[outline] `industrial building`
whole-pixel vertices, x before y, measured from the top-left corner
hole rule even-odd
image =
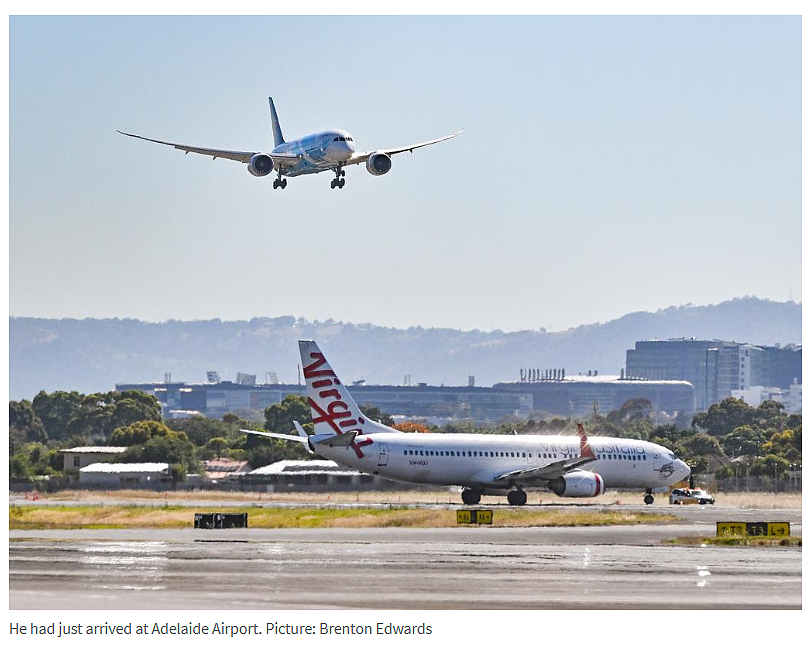
[[[142,488],[159,490],[170,486],[169,464],[165,463],[94,463],[79,470],[79,482],[83,488]]]
[[[496,384],[492,387],[461,386],[457,387],[419,385],[407,386],[353,384],[349,389],[358,404],[370,404],[384,412],[405,419],[424,419],[438,424],[457,419],[471,419],[480,423],[494,423],[510,418],[527,418],[536,411],[561,416],[584,415],[594,410],[604,413],[618,409],[630,398],[646,398],[652,403],[654,412],[673,416],[694,413],[694,388],[688,381],[630,380],[613,375],[569,376],[562,374],[531,375],[523,373],[521,382]],[[260,417],[266,407],[278,403],[289,394],[303,395],[306,388],[296,384],[248,385],[230,382],[219,382],[211,384],[161,383],[115,385],[117,390],[140,390],[154,395],[163,406],[164,417],[170,418],[196,412],[209,417],[219,417],[229,412]]]
[[[639,398],[650,400],[652,411],[659,415],[663,414],[670,418],[694,414],[694,387],[690,382],[673,380],[643,380],[629,379],[615,375],[571,375],[546,373],[537,380],[514,383],[502,383],[494,385],[495,389],[531,394],[534,411],[563,416],[581,415],[594,412],[605,414],[617,410],[629,400]]]
[[[371,404],[386,413],[407,417],[470,418],[481,422],[516,416],[528,416],[533,410],[531,393],[474,386],[458,387],[428,386],[424,384],[413,386],[377,386],[358,383],[350,386],[350,391],[358,404]],[[266,407],[280,402],[289,394],[305,395],[305,387],[297,384],[276,384],[250,385],[223,381],[214,384],[158,383],[136,384],[116,384],[116,391],[138,390],[154,395],[163,406],[163,415],[167,418],[182,416],[192,411],[211,417],[220,417],[228,412],[262,414]]]
[[[63,467],[66,472],[71,473],[77,473],[81,469],[93,464],[101,462],[107,462],[117,455],[126,451],[126,447],[112,446],[80,446],[67,449],[62,449],[58,451],[64,455],[64,462]]]
[[[693,385],[695,392],[695,411],[704,411],[714,404],[733,395],[733,391],[746,391],[753,387],[776,387],[788,391],[792,385],[801,385],[802,367],[801,345],[775,346],[758,346],[742,343],[717,340],[670,339],[637,341],[634,350],[627,350],[625,375],[630,378],[639,378],[651,380],[685,380]]]
[[[341,466],[332,460],[282,460],[234,478],[242,487],[269,492],[304,491],[375,490],[416,488],[416,485],[397,483]]]

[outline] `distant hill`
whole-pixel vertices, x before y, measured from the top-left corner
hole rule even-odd
[[[255,318],[248,321],[172,321],[152,323],[129,319],[50,319],[18,317],[10,318],[10,398],[31,398],[40,390],[71,389],[88,392],[114,389],[116,383],[162,380],[164,372],[171,372],[173,381],[204,382],[206,370],[217,370],[223,379],[234,379],[237,370],[256,374],[260,383],[268,370],[276,372],[282,382],[297,382],[297,339],[317,339],[346,381],[363,379],[372,384],[400,384],[407,373],[414,383],[465,385],[469,375],[474,375],[478,386],[519,379],[519,368],[565,368],[568,374],[596,368],[600,373],[618,373],[625,364],[625,353],[638,339],[682,337],[713,338],[760,344],[801,342],[801,304],[744,297],[715,305],[670,307],[653,313],[639,311],[606,323],[586,325],[559,332],[489,332],[419,327],[399,329],[362,324],[308,321],[289,316]]]

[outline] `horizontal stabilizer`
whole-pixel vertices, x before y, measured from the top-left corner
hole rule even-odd
[[[308,444],[308,437],[304,435],[303,436],[270,432],[257,431],[242,429],[240,431],[245,433],[258,435],[268,437],[296,441],[304,444]]]

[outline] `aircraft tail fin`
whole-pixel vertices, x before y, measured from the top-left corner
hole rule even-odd
[[[273,99],[272,97],[268,97],[270,109],[271,121],[275,147],[285,143],[279,122]]]
[[[397,430],[372,420],[365,416],[326,359],[315,341],[301,340],[299,346],[308,399],[312,412],[315,434],[337,436],[356,430],[361,434],[385,432],[397,432]]]
[[[596,458],[596,456],[590,445],[588,441],[587,435],[584,429],[583,424],[579,423],[577,425],[578,431],[578,435],[580,439],[580,447],[581,445],[580,456],[582,458]]]

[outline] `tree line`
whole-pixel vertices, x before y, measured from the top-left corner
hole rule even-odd
[[[173,479],[181,480],[189,473],[204,473],[203,460],[222,457],[247,461],[253,469],[286,459],[311,458],[303,446],[293,442],[246,434],[241,429],[293,433],[296,419],[310,435],[314,432],[310,409],[305,396],[291,395],[264,410],[264,422],[249,421],[231,412],[220,419],[201,417],[163,420],[159,402],[151,395],[135,390],[84,395],[77,392],[41,392],[32,400],[10,401],[9,466],[12,479],[64,474],[62,449],[88,445],[120,446],[127,449],[112,460],[118,462],[168,462]],[[650,401],[642,399],[629,400],[619,409],[607,414],[590,414],[584,418],[536,417],[528,419],[505,419],[492,428],[469,421],[456,421],[439,428],[416,422],[393,423],[391,416],[370,405],[361,406],[367,416],[406,432],[472,432],[509,434],[558,433],[574,434],[576,423],[583,420],[589,434],[646,440],[669,448],[690,465],[695,475],[714,470],[719,478],[743,474],[780,476],[801,463],[801,415],[788,415],[780,402],[766,401],[756,408],[736,398],[728,398],[693,417],[690,423],[653,424]]]

